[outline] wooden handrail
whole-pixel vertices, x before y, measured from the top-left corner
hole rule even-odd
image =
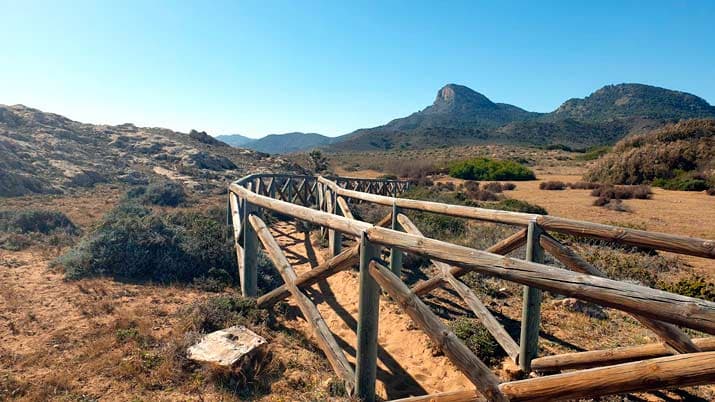
[[[531,214],[455,205],[401,198],[396,198],[344,189],[334,182],[322,177],[318,177],[319,182],[324,184],[340,195],[387,206],[395,205],[400,208],[416,210],[472,219],[522,226],[527,226],[529,222],[535,220],[543,229],[576,236],[588,237],[635,246],[648,247],[660,250],[707,258],[715,258],[715,241],[711,240],[633,229],[537,214]]]
[[[607,306],[695,329],[715,335],[715,303],[609,279],[578,273],[563,269],[501,256],[433,239],[408,234],[358,221],[259,195],[233,183],[229,188],[252,204],[273,210],[358,237],[364,232],[371,242],[428,256],[446,263],[544,290],[579,298]]]

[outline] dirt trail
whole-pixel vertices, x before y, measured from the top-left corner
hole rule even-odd
[[[397,305],[383,296],[380,300],[380,316],[378,334],[379,349],[378,354],[378,380],[377,391],[380,396],[387,399],[445,391],[473,388],[473,386],[445,356],[433,356],[429,338],[423,332],[416,328],[409,317],[399,309]],[[344,350],[350,362],[354,365],[358,306],[358,282],[357,273],[353,271],[343,271],[310,288],[309,295],[316,303],[322,315]],[[305,234],[296,232],[294,223],[280,222],[271,228],[274,235],[285,252],[289,260],[299,274],[306,271],[314,265],[323,261],[326,257],[309,242],[306,247]],[[291,322],[286,325],[295,325],[307,334],[311,332],[301,317],[299,321]]]

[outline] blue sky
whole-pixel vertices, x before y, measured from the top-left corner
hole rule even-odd
[[[548,112],[570,97],[584,97],[607,83],[638,82],[691,92],[715,104],[715,1],[489,2],[474,1],[416,2],[261,1],[194,2],[178,1],[60,1],[0,0],[0,104],[20,103],[86,122],[115,124],[130,122],[143,126],[162,126],[186,132],[193,127],[213,134],[240,133],[253,137],[273,133],[303,131],[337,135],[380,124],[428,106],[441,86],[451,82],[466,85],[496,101],[511,103],[532,111]]]

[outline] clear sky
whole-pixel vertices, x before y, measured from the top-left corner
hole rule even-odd
[[[194,128],[214,134],[239,133],[253,137],[296,130],[337,136],[358,128],[378,125],[428,106],[441,86],[451,82],[466,85],[496,101],[511,103],[531,111],[548,112],[570,97],[584,97],[607,83],[638,82],[691,92],[715,104],[715,1],[546,1],[542,2],[474,1],[374,1],[223,1],[64,1],[0,0],[0,104],[20,103],[86,122],[115,124],[131,122],[141,126],[161,126],[183,131]]]

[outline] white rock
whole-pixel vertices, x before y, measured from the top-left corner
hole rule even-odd
[[[243,326],[234,326],[205,335],[200,342],[192,346],[187,350],[188,358],[195,361],[229,367],[232,366],[244,356],[248,354],[255,349],[266,343],[266,340]]]

